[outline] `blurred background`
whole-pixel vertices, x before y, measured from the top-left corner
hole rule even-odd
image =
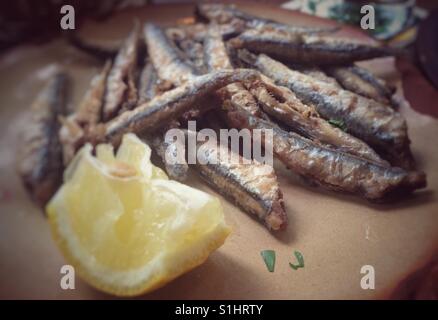
[[[376,29],[367,31],[370,36],[386,45],[405,48],[407,53],[404,58],[397,58],[397,68],[401,73],[406,97],[410,100],[410,96],[414,95],[416,100],[415,109],[420,112],[438,117],[438,108],[429,102],[438,100],[438,41],[436,41],[438,32],[438,0],[376,0],[372,1],[354,0],[269,0],[233,1],[225,0],[219,2],[226,3],[253,2],[257,4],[281,7],[290,10],[298,10],[308,14],[335,20],[341,23],[353,25],[359,27],[361,17],[360,8],[365,4],[372,4],[375,9],[375,17]],[[164,0],[100,0],[95,1],[79,0],[16,0],[16,1],[0,1],[0,53],[22,43],[41,43],[49,40],[61,32],[59,25],[60,17],[60,9],[63,4],[71,4],[75,9],[75,20],[76,28],[80,28],[82,23],[86,19],[93,19],[102,22],[116,11],[132,7],[139,7],[147,5],[154,5],[197,2],[213,2],[211,1]]]
[[[362,15],[360,11],[361,5],[372,4],[375,9],[376,28],[368,31],[372,36],[396,46],[407,46],[414,41],[421,21],[426,19],[434,9],[438,9],[438,1],[434,0],[351,0],[253,0],[253,2],[263,3],[292,10],[298,10],[309,14],[336,20],[343,23],[359,26]],[[0,48],[4,49],[21,41],[31,39],[39,40],[59,31],[59,25],[60,7],[65,4],[70,4],[75,8],[76,22],[80,24],[81,20],[86,17],[103,20],[116,10],[121,10],[128,7],[142,6],[146,4],[161,4],[199,2],[201,1],[175,0],[103,0],[99,1],[69,0],[18,0],[16,1],[3,1],[0,5]],[[226,0],[220,2],[235,3],[240,1],[230,1]]]

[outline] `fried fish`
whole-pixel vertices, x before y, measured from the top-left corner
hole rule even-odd
[[[62,160],[61,145],[58,138],[58,133],[60,126],[57,118],[66,112],[66,104],[67,74],[60,72],[53,76],[31,106],[32,117],[24,133],[23,140],[18,155],[18,171],[25,187],[34,199],[39,205],[44,206],[55,192],[62,181]]]
[[[259,81],[248,82],[247,85],[265,112],[280,122],[286,124],[289,128],[314,141],[334,147],[338,150],[358,156],[380,164],[383,166],[389,166],[389,164],[378,156],[374,150],[365,143],[340,129],[333,126],[325,120],[319,117],[313,108],[302,103],[291,91],[286,88],[277,86],[268,80],[263,78]]]
[[[204,59],[204,50],[202,42],[203,41],[199,42],[194,40],[187,37],[187,38],[178,42],[177,45],[194,67],[197,74],[204,74],[207,72]]]
[[[264,30],[268,30],[278,32],[283,32],[303,34],[326,33],[337,31],[339,27],[331,27],[327,28],[321,27],[311,27],[291,25],[280,23],[272,20],[260,18],[249,14],[239,10],[234,6],[218,4],[198,4],[195,11],[195,14],[199,20],[206,22],[214,23],[222,25],[244,25],[245,28],[250,29],[252,28]]]
[[[197,143],[197,154],[198,160],[195,166],[197,170],[207,183],[234,203],[244,211],[254,215],[263,222],[271,230],[277,230],[284,229],[287,224],[287,216],[284,209],[283,196],[278,184],[277,177],[272,166],[252,160],[248,163],[245,163],[240,155],[234,153],[224,146],[209,142],[203,144]]]
[[[206,37],[208,33],[209,28],[212,24],[197,23],[195,24],[178,26],[176,27],[170,27],[165,29],[165,32],[168,38],[177,43],[186,39],[189,39],[198,42],[202,42]],[[217,29],[221,35],[225,39],[229,39],[238,35],[244,31],[246,27],[243,23],[234,23],[229,24],[214,24]]]
[[[183,60],[181,56],[176,49],[174,44],[168,39],[164,31],[159,27],[153,24],[147,23],[144,27],[144,35],[149,56],[153,65],[157,71],[159,78],[162,80],[168,81],[177,85],[180,85],[192,79],[197,75],[197,71]]]
[[[139,97],[138,104],[142,104],[149,101],[159,94],[160,94],[160,91],[158,83],[159,80],[155,69],[151,62],[147,62],[143,68],[141,72],[139,80],[138,93]]]
[[[118,116],[103,127],[101,127],[102,131],[96,130],[89,139],[93,140],[108,140],[116,144],[118,144],[122,135],[127,132],[139,133],[145,131],[152,131],[160,127],[164,127],[170,120],[175,119],[186,111],[191,109],[199,101],[207,95],[214,92],[230,83],[258,78],[258,74],[255,70],[241,69],[219,71],[198,77],[182,86],[166,92],[148,102],[138,106],[133,110],[127,111]],[[205,109],[210,108],[206,104]]]
[[[257,56],[246,55],[247,62],[253,65],[263,73],[274,80],[278,84],[289,88],[301,100],[305,103],[313,105],[321,116],[329,121],[333,119],[342,121],[347,128],[347,132],[362,140],[375,149],[383,158],[388,160],[393,165],[408,169],[412,169],[415,163],[409,147],[410,141],[407,132],[407,125],[405,119],[397,112],[385,105],[358,95],[349,91],[341,89],[331,84],[317,80],[309,76],[293,70],[265,55],[261,54]]]
[[[135,75],[138,60],[139,40],[139,28],[136,23],[133,30],[120,49],[115,59],[107,79],[103,109],[103,120],[107,121],[114,117],[121,110],[130,109],[137,103],[137,93]]]
[[[222,40],[222,36],[216,26],[211,26],[208,31],[207,35],[204,40],[204,60],[208,70],[210,72],[217,70],[229,70],[233,69],[233,67],[230,60],[224,43]]]
[[[300,65],[292,64],[290,67],[291,69],[296,70],[300,72],[310,76],[324,82],[330,83],[340,88],[342,87],[337,80],[337,79],[329,75],[319,67],[313,66]]]
[[[271,147],[275,156],[294,172],[328,189],[357,194],[371,200],[379,200],[396,192],[409,192],[426,186],[426,179],[424,173],[418,172],[410,172],[400,168],[384,166],[353,155],[319,145],[293,132],[286,132],[269,122],[251,115],[245,111],[230,105],[226,105],[227,119],[233,127],[239,128],[273,130],[273,146],[265,146],[265,148]],[[265,143],[262,136],[260,143]]]
[[[396,53],[394,49],[359,42],[348,39],[343,39],[324,36],[312,36],[290,33],[288,34],[269,31],[249,30],[241,34],[237,37],[230,40],[230,44],[234,47],[238,49],[244,48],[257,53],[264,53],[283,61],[302,64],[321,65],[345,64],[357,61],[365,60],[393,55]]]
[[[215,27],[211,27],[210,30],[209,37],[205,39],[204,48],[204,53],[207,69],[211,72],[218,70],[232,70],[233,67],[228,55],[225,45],[220,35]],[[234,103],[243,108],[252,114],[263,118],[267,117],[259,107],[257,102],[254,97],[245,87],[242,83],[235,82],[237,83],[232,83],[217,91],[216,96],[222,101],[228,100],[232,103]]]
[[[178,160],[178,151],[183,150],[186,146],[182,146],[179,140],[170,141],[166,141],[165,134],[159,133],[154,135],[147,140],[150,141],[151,145],[162,160],[164,164],[165,169],[170,178],[182,182],[186,180],[189,168],[187,163],[185,160],[185,156]],[[169,161],[170,158],[174,161]]]
[[[92,78],[90,86],[78,107],[75,113],[75,120],[82,126],[89,126],[97,124],[101,121],[102,114],[102,110],[104,99],[105,91],[105,87],[109,72],[111,68],[111,62],[107,61],[104,66],[101,72]]]
[[[394,89],[389,87],[383,80],[376,77],[370,72],[367,70],[354,65],[350,65],[346,66],[328,66],[324,69],[328,74],[336,79],[345,89],[387,105],[391,107],[392,101],[392,96],[394,92]]]
[[[90,86],[84,95],[79,105],[74,112],[66,117],[60,117],[61,127],[59,131],[59,139],[61,143],[64,166],[67,166],[73,158],[78,148],[82,143],[85,136],[85,131],[90,129],[102,121],[102,110],[104,99],[105,90],[107,78],[111,67],[111,62],[107,61],[101,72],[93,77],[91,81]]]

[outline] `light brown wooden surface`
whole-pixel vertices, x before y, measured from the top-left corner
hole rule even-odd
[[[140,299],[238,299],[381,298],[386,296],[399,280],[427,260],[438,246],[438,208],[436,194],[438,187],[438,154],[435,140],[438,135],[438,121],[416,113],[406,103],[400,109],[408,121],[412,147],[420,169],[427,173],[429,185],[427,189],[395,204],[375,205],[353,196],[341,195],[307,186],[282,167],[276,166],[283,191],[290,224],[284,232],[273,235],[260,224],[223,199],[227,222],[233,227],[233,232],[224,245],[208,259],[206,263],[164,287]],[[95,290],[78,279],[76,283],[76,290],[64,291],[59,286],[61,266],[66,263],[52,240],[48,225],[40,209],[34,206],[21,186],[15,171],[15,151],[20,130],[26,127],[26,112],[32,100],[56,64],[66,67],[72,76],[72,104],[76,103],[84,92],[91,77],[100,67],[96,61],[68,46],[61,38],[41,46],[20,46],[0,57],[0,133],[0,149],[0,298],[94,299],[110,297]],[[80,32],[89,39],[110,40],[119,39],[129,31],[134,16],[142,22],[172,23],[176,18],[191,15],[192,6],[181,5],[177,6],[157,6],[119,13],[103,24],[91,22]],[[268,6],[246,6],[248,11],[289,23],[326,25],[332,23]],[[365,64],[386,79],[399,82],[393,59],[380,59]],[[364,265],[373,265],[376,272],[376,289],[365,291],[360,288],[360,268]],[[259,252],[265,249],[274,249],[278,253],[275,273],[268,273]],[[303,252],[306,268],[293,271],[287,262],[294,262],[293,250]],[[215,193],[193,175],[190,180],[191,185]],[[361,32],[348,29],[343,33],[361,37]]]

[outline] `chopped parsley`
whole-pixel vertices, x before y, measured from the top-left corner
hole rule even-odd
[[[329,119],[328,121],[331,125],[340,129],[344,131],[348,130],[347,129],[347,127],[344,121],[340,120],[333,119]]]
[[[261,250],[261,255],[264,261],[269,272],[274,272],[275,266],[275,264],[276,254],[274,250],[263,250],[262,252]]]
[[[294,251],[294,254],[298,262],[298,264],[296,265],[289,262],[290,267],[295,270],[296,270],[300,268],[304,268],[304,259],[303,255],[299,252],[298,251]]]

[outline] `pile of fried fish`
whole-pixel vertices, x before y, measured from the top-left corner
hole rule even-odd
[[[336,28],[311,28],[284,24],[250,15],[231,6],[212,4],[201,4],[196,7],[195,20],[164,28],[147,22],[142,28],[138,22],[118,50],[100,47],[76,37],[69,39],[74,46],[95,56],[105,64],[100,73],[95,75],[81,102],[72,114],[66,114],[65,93],[68,81],[66,72],[59,72],[39,95],[32,107],[33,118],[26,131],[18,167],[23,181],[35,201],[44,206],[62,182],[62,173],[80,147],[87,143],[96,144],[109,141],[117,148],[123,134],[130,132],[141,136],[163,160],[180,146],[164,139],[165,132],[172,128],[186,128],[188,120],[198,120],[204,128],[267,129],[273,132],[272,150],[275,157],[294,173],[315,185],[336,191],[355,194],[375,202],[427,186],[425,174],[417,170],[411,153],[406,121],[398,111],[393,98],[394,89],[368,71],[358,66],[354,62],[396,54],[392,49],[336,37]],[[283,196],[273,167],[258,161],[231,163],[225,159],[209,162],[210,157],[220,155],[222,146],[210,145],[208,149],[199,148],[198,163],[192,166],[207,183],[246,212],[257,217],[271,230],[283,229],[287,224]],[[162,161],[170,178],[185,181],[189,167],[187,163],[172,164]]]

